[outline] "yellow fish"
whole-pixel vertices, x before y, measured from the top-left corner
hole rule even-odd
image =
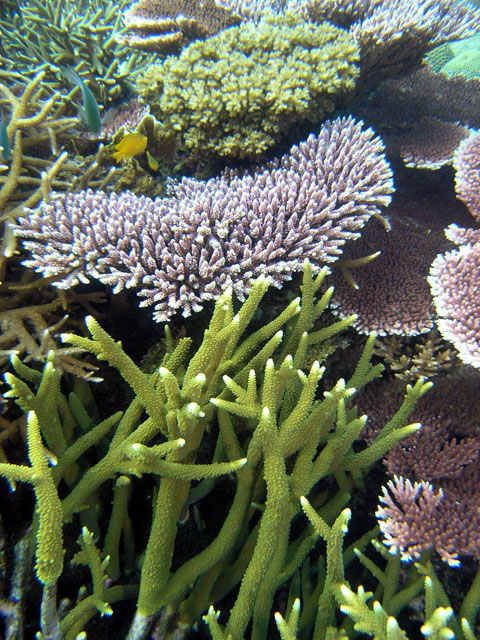
[[[148,150],[146,152],[147,160],[149,168],[153,171],[157,171],[159,167],[159,164],[157,160],[150,154]]]
[[[147,143],[147,137],[137,132],[132,133],[127,133],[115,147],[116,151],[111,155],[118,163],[123,159],[128,159],[141,153],[145,150]]]

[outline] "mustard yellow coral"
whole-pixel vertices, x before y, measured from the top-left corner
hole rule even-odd
[[[180,134],[185,145],[196,154],[211,153],[222,156],[256,159],[276,143],[291,125],[304,121],[318,122],[337,105],[340,97],[353,88],[358,72],[359,51],[355,39],[345,31],[327,23],[315,25],[298,16],[289,13],[275,16],[269,14],[257,24],[247,23],[223,31],[207,40],[193,43],[177,57],[171,57],[148,71],[138,82],[139,90],[150,103],[154,112],[162,120],[167,131]]]

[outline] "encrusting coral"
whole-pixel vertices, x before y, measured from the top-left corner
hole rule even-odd
[[[10,480],[33,484],[38,508],[28,539],[36,544],[36,574],[43,586],[41,632],[56,629],[66,640],[75,639],[97,613],[116,615],[116,601],[137,599],[137,611],[128,638],[141,639],[156,615],[166,638],[169,621],[187,631],[209,607],[240,586],[226,626],[227,633],[240,640],[252,620],[254,637],[265,638],[275,592],[293,577],[317,542],[317,534],[305,523],[291,527],[302,509],[327,541],[327,580],[321,579],[306,626],[313,626],[318,608],[320,630],[334,623],[336,607],[334,593],[344,579],[341,543],[350,515],[345,508],[354,482],[402,438],[418,430],[418,424],[405,425],[417,399],[430,387],[421,381],[408,388],[401,408],[367,449],[359,450],[352,446],[367,421],[350,406],[357,391],[381,374],[382,366],[370,364],[374,339],[370,338],[352,375],[319,394],[318,387],[325,370],[314,362],[307,374],[300,370],[309,347],[345,329],[351,319],[315,331],[315,323],[331,298],[332,290],[317,298],[326,270],[314,278],[306,262],[301,297],[292,301],[279,316],[248,335],[247,330],[270,283],[262,276],[254,284],[246,302],[235,312],[231,289],[218,298],[210,324],[197,351],[189,358],[190,339],[175,342],[167,327],[167,353],[156,373],[144,374],[92,317],[86,319],[91,339],[68,334],[63,341],[90,352],[117,369],[135,393],[131,404],[95,425],[75,393],[63,396],[59,374],[49,360],[41,374],[12,357],[15,374],[6,374],[11,396],[28,415],[29,464],[0,464],[0,473]],[[234,490],[220,527],[196,545],[194,557],[175,559],[181,514],[207,497],[215,487],[212,478],[234,473],[237,479],[224,479]],[[124,562],[132,546],[129,495],[137,479],[146,473],[157,479],[152,521],[138,585],[124,575]],[[88,590],[62,619],[58,615],[55,602],[57,581],[62,572],[64,554],[63,523],[72,521],[79,535],[80,552],[73,561],[87,564],[93,577]],[[114,490],[113,509],[101,507],[97,497],[106,483]],[[92,527],[105,534],[92,541]],[[46,447],[57,463],[49,467]],[[125,556],[119,545],[124,539]]]
[[[46,276],[58,278],[56,285],[66,289],[93,276],[118,291],[125,287],[138,289],[144,305],[155,305],[155,319],[162,321],[180,309],[186,317],[229,285],[242,300],[249,287],[250,279],[262,273],[270,275],[277,287],[302,268],[305,257],[317,268],[338,258],[346,239],[356,239],[365,222],[388,204],[393,187],[390,168],[383,154],[382,142],[350,117],[323,124],[318,137],[312,135],[283,158],[250,174],[225,173],[206,182],[189,179],[171,185],[169,196],[155,201],[126,192],[120,195],[88,191],[58,199],[20,219],[16,231],[33,255],[26,263]]]
[[[477,34],[473,36],[456,42],[447,43],[429,53],[426,57],[427,62],[435,72],[453,76],[460,75],[467,79],[475,78],[480,76],[480,60],[478,52],[478,45],[480,40],[480,36]]]
[[[152,65],[137,82],[140,93],[150,104],[153,113],[164,123],[165,131],[178,133],[186,147],[194,153],[243,158],[258,159],[287,133],[291,125],[301,122],[319,122],[353,89],[358,72],[359,53],[355,39],[344,31],[326,23],[316,26],[296,14],[267,15],[258,23],[247,22],[228,29],[204,41],[195,42],[182,51],[179,57],[169,57],[160,65]]]

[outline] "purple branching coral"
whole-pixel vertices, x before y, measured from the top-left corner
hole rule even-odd
[[[155,320],[163,321],[180,309],[185,317],[230,286],[242,300],[250,286],[250,281],[261,274],[269,275],[277,287],[302,268],[306,258],[317,268],[338,258],[346,240],[357,238],[366,221],[389,203],[393,189],[392,174],[383,152],[383,144],[371,129],[362,130],[362,125],[349,117],[325,123],[317,136],[312,135],[279,160],[244,176],[231,171],[205,182],[187,178],[170,186],[170,194],[165,198],[153,200],[126,192],[120,195],[86,191],[61,197],[20,219],[16,231],[33,257],[24,263],[48,277],[58,277],[57,287],[67,288],[93,277],[114,288],[114,292],[133,287],[143,299],[141,305],[155,305]]]
[[[387,545],[393,553],[399,552],[404,561],[415,559],[424,551],[434,549],[446,563],[452,566],[458,565],[462,556],[470,556],[480,559],[480,437],[478,428],[480,372],[465,366],[455,374],[436,378],[434,387],[417,404],[409,420],[423,424],[419,431],[405,438],[388,452],[383,461],[389,474],[395,477],[383,490],[377,515]],[[386,380],[372,385],[361,393],[359,400],[360,411],[370,416],[362,435],[369,444],[374,441],[383,425],[391,419],[400,403],[404,393],[394,391],[390,381]]]
[[[418,557],[427,549],[435,549],[444,562],[452,566],[460,566],[459,556],[467,556],[480,557],[480,541],[478,534],[480,523],[478,508],[480,481],[478,472],[471,468],[468,474],[470,478],[463,477],[463,481],[467,481],[470,495],[468,500],[456,491],[441,488],[436,490],[430,482],[424,481],[412,483],[410,480],[395,476],[393,481],[389,481],[380,498],[380,505],[376,513],[381,530],[385,538],[384,542],[394,554],[400,552],[402,560],[409,561]]]

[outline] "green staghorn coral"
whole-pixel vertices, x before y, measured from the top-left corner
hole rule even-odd
[[[45,86],[52,92],[68,85],[60,70],[61,66],[70,66],[75,68],[87,83],[100,103],[105,105],[120,98],[131,87],[130,76],[146,63],[145,54],[133,53],[117,42],[116,37],[121,31],[122,10],[130,0],[115,2],[111,0],[94,0],[84,3],[81,11],[76,0],[58,0],[46,3],[39,0],[29,0],[11,20],[0,19],[0,61],[7,70],[31,74],[32,64],[37,65],[37,71],[46,71]]]
[[[368,448],[360,450],[353,446],[366,421],[351,404],[357,391],[381,374],[382,366],[370,362],[375,337],[370,337],[352,375],[322,389],[323,368],[315,361],[307,372],[302,371],[309,349],[347,328],[353,317],[317,329],[317,322],[332,297],[332,288],[318,298],[326,271],[314,277],[307,262],[300,297],[292,301],[278,317],[253,331],[249,328],[268,288],[268,279],[258,278],[244,304],[237,310],[229,290],[217,300],[212,318],[198,349],[190,356],[191,339],[174,340],[167,326],[166,353],[155,373],[144,373],[92,317],[86,320],[91,339],[68,334],[63,341],[95,355],[117,369],[135,393],[130,405],[97,423],[77,392],[65,395],[51,355],[41,373],[12,358],[15,374],[6,374],[10,397],[28,414],[29,464],[0,464],[0,474],[9,480],[32,483],[38,504],[28,541],[35,553],[37,577],[43,585],[41,634],[74,640],[96,614],[116,617],[116,601],[135,600],[138,608],[128,638],[141,639],[155,618],[160,638],[188,631],[207,610],[238,590],[224,633],[240,640],[251,623],[253,638],[265,639],[276,592],[295,583],[295,576],[309,566],[308,555],[314,550],[319,534],[327,540],[327,571],[307,608],[314,615],[321,603],[322,620],[331,624],[337,607],[334,586],[346,578],[340,549],[350,512],[344,508],[356,483],[399,439],[417,430],[419,425],[405,425],[416,400],[429,388],[422,381],[408,388],[403,405]],[[61,531],[68,521],[70,534],[77,529],[80,550],[72,561],[88,565],[92,581],[80,601],[60,620],[54,603],[65,550],[72,556]],[[224,516],[207,538],[199,536],[192,555],[181,557],[182,519],[207,503],[221,482],[233,488]],[[143,549],[135,549],[131,518],[132,496],[142,475],[154,479],[155,488],[148,541]],[[139,580],[131,580],[132,558],[143,551]],[[109,486],[113,494],[112,507],[101,502]],[[302,514],[302,508],[318,530],[318,534]]]
[[[138,88],[168,132],[177,132],[188,149],[195,153],[254,159],[259,157],[281,139],[291,127],[303,121],[320,122],[354,86],[358,72],[359,51],[356,41],[346,32],[327,23],[315,25],[298,16],[289,13],[263,18],[258,24],[248,23],[227,29],[204,41],[191,44],[177,57],[167,58],[163,64],[150,66],[138,80]]]

